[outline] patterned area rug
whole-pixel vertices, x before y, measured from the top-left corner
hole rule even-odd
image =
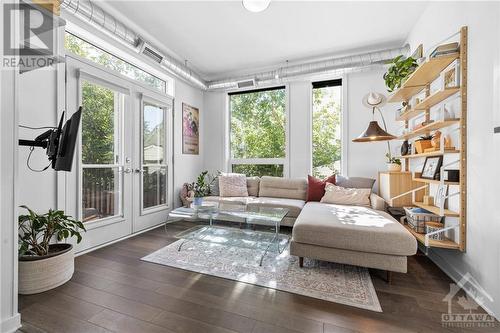
[[[262,266],[258,266],[261,256],[266,247],[265,240],[274,235],[272,233],[237,229],[217,227],[202,231],[198,229],[182,233],[179,240],[141,259],[154,263],[257,285],[329,301],[378,312],[382,312],[377,296],[367,269],[353,266],[305,259],[303,269],[298,266],[298,258],[289,255],[288,241],[283,237],[280,242],[283,252],[279,253],[276,243],[270,248],[270,252],[265,256]],[[177,250],[182,243],[181,251]]]

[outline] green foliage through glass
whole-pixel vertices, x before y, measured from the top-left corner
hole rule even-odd
[[[70,52],[104,66],[110,69],[118,72],[130,78],[141,82],[153,88],[162,92],[168,92],[172,95],[172,92],[166,81],[162,80],[119,58],[69,33],[66,33],[65,38],[65,49]]]
[[[232,158],[284,158],[286,154],[285,150],[286,144],[285,128],[286,120],[286,104],[285,100],[286,94],[285,89],[274,90],[246,93],[230,96],[231,123],[231,150]]]
[[[313,89],[312,134],[313,176],[325,178],[335,173],[339,173],[341,165],[341,154],[342,146],[341,133],[342,129],[341,124],[342,115],[341,106],[341,102],[342,86],[329,87]]]

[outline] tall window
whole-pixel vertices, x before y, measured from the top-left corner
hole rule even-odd
[[[127,77],[138,81],[156,90],[158,90],[164,93],[166,92],[172,95],[173,91],[173,80],[165,81],[107,52],[66,31],[65,40],[65,49],[70,52],[104,66],[109,69],[114,70]]]
[[[342,82],[340,78],[336,80],[317,82],[313,83],[312,133],[312,157],[313,175],[317,177],[327,177],[333,174],[341,172],[342,132]]]
[[[248,176],[283,176],[286,157],[286,91],[284,86],[275,88],[233,93],[229,93],[230,103],[230,164],[233,172],[246,174]]]

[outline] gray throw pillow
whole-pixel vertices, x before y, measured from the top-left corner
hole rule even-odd
[[[375,182],[375,179],[360,177],[345,177],[337,174],[336,179],[336,185],[339,186],[346,188],[357,188],[364,189],[362,188],[372,189],[373,186]]]
[[[219,184],[219,178],[220,177],[216,176],[214,181],[213,182],[210,186],[210,195],[213,196],[218,196],[220,195]]]

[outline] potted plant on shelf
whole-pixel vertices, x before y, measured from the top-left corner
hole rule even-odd
[[[389,92],[392,92],[400,87],[406,78],[415,71],[418,66],[417,61],[412,57],[405,58],[401,55],[395,58],[390,62],[390,66],[387,71],[383,76],[384,80]]]
[[[387,168],[389,172],[397,172],[401,171],[401,160],[397,158],[393,157],[388,153],[386,154],[387,160]]]
[[[19,265],[19,294],[34,294],[52,289],[65,283],[72,277],[74,270],[74,260],[73,245],[68,243],[51,243],[55,238],[59,241],[74,237],[79,244],[82,239],[81,232],[86,230],[83,223],[65,214],[60,210],[50,210],[44,214],[38,214],[25,206],[20,206],[28,211],[28,215],[19,215],[18,224],[19,233],[18,237],[19,247],[18,251]]]

